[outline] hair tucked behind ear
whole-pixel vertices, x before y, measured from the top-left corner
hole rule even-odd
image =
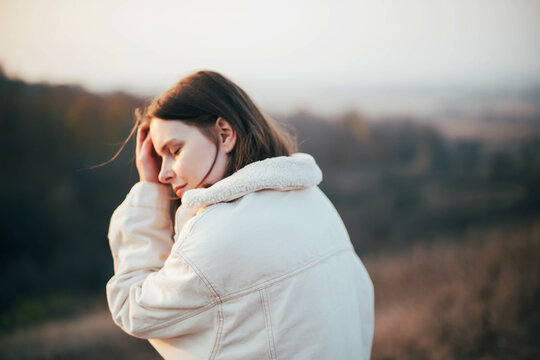
[[[110,161],[117,157],[139,126],[149,126],[151,118],[159,118],[163,120],[179,120],[187,124],[198,127],[204,134],[214,142],[218,142],[217,134],[214,130],[214,126],[219,116],[225,119],[237,133],[235,148],[230,152],[230,161],[224,176],[228,176],[250,163],[272,157],[281,156],[287,156],[297,151],[297,143],[296,138],[270,118],[261,112],[245,92],[237,85],[227,78],[218,73],[211,71],[200,71],[181,79],[178,83],[143,107],[135,110],[136,121],[132,130],[120,149]]]

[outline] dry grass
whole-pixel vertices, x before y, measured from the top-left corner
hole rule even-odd
[[[373,350],[373,359],[503,359],[532,358],[540,355],[540,346],[537,341],[540,328],[540,311],[537,306],[540,294],[540,220],[521,228],[503,229],[492,229],[488,231],[470,231],[460,243],[441,243],[428,247],[419,247],[409,252],[364,261],[375,285],[376,297],[376,326]]]
[[[443,239],[435,245],[419,247],[402,253],[363,260],[375,283],[376,299],[376,324],[373,352],[373,359],[521,359],[540,358],[540,348],[537,339],[540,334],[540,311],[537,306],[540,295],[540,221],[521,227],[471,231],[458,243]],[[59,321],[0,337],[0,359],[158,359],[158,355],[145,341],[132,338],[125,334],[114,325],[107,310],[102,308],[82,317],[67,321]]]

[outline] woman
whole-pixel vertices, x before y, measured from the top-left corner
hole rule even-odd
[[[115,273],[107,285],[108,302],[115,323],[132,336],[148,339],[160,354],[169,359],[369,359],[373,332],[373,287],[368,274],[354,251],[342,221],[332,204],[317,186],[323,177],[311,155],[295,152],[295,143],[291,137],[260,112],[243,90],[226,78],[214,72],[202,71],[185,78],[137,114],[137,140],[136,161],[140,179],[112,216],[109,233]],[[170,187],[182,203],[172,223],[169,214]]]

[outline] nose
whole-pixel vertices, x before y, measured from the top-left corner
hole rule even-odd
[[[159,182],[166,184],[172,183],[171,182],[174,177],[174,173],[171,168],[165,161],[163,161],[158,177]]]

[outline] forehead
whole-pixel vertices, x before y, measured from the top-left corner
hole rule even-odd
[[[175,139],[184,139],[188,137],[195,130],[193,126],[188,125],[178,120],[164,120],[157,118],[153,118],[150,123],[150,133],[153,142],[157,145],[174,138]]]

